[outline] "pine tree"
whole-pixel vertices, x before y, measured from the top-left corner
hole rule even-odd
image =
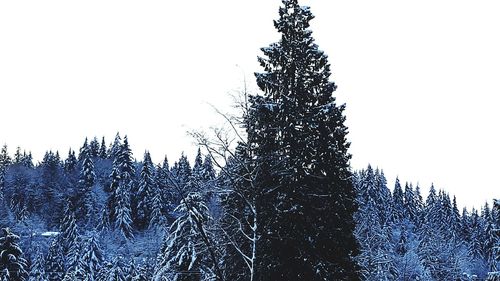
[[[357,200],[360,206],[355,215],[356,225],[355,234],[361,248],[361,252],[356,258],[361,268],[361,274],[364,280],[394,280],[396,274],[394,262],[390,258],[392,253],[390,235],[391,229],[386,222],[387,210],[384,206],[391,200],[390,193],[384,185],[379,170],[374,172],[370,165],[366,170],[360,172],[354,181],[356,184],[357,196]]]
[[[210,209],[218,209],[217,203],[216,190],[217,186],[216,185],[216,173],[212,162],[212,158],[210,155],[206,155],[202,166],[201,179],[201,189],[203,194],[208,202],[210,202]]]
[[[417,217],[416,225],[417,227],[421,227],[422,222],[423,218],[423,212],[424,206],[423,199],[419,185],[417,184],[416,188],[415,189],[415,201],[416,205]]]
[[[69,201],[65,209],[64,214],[62,219],[60,232],[62,245],[64,254],[66,257],[67,265],[67,269],[74,265],[77,260],[78,262],[79,248],[79,233],[78,228],[75,217],[74,212]]]
[[[63,243],[59,237],[56,237],[52,242],[49,248],[48,253],[46,259],[46,265],[45,265],[47,276],[47,281],[61,281],[64,277],[65,268],[64,267],[64,256],[63,249],[62,245]]]
[[[81,237],[77,236],[73,243],[71,243],[66,256],[66,265],[65,267],[70,271],[76,271],[81,270],[81,266],[80,262],[81,256],[83,253]]]
[[[42,254],[39,248],[35,258],[32,262],[30,269],[28,281],[48,281],[45,271],[45,262]]]
[[[411,184],[406,183],[404,193],[404,217],[414,224],[416,223],[418,218],[417,203],[416,197],[413,188]]]
[[[392,195],[390,190],[387,186],[387,181],[385,177],[384,172],[376,170],[375,177],[375,182],[377,185],[378,194],[378,199],[377,203],[379,211],[379,216],[382,225],[388,225],[391,219],[393,209],[392,200]]]
[[[88,235],[88,237],[81,260],[82,268],[87,280],[95,280],[97,277],[100,268],[103,261],[103,254],[100,248],[98,234],[94,231]]]
[[[34,189],[33,204],[36,209],[40,212],[41,217],[45,219],[50,227],[58,225],[58,223],[62,214],[61,212],[63,205],[63,198],[62,194],[64,191],[64,177],[63,166],[59,155],[57,151],[55,152],[50,151],[46,152],[42,161],[39,166],[40,175],[39,175],[38,188]]]
[[[209,155],[207,155],[204,160],[203,164],[202,173],[202,177],[205,182],[215,180],[216,176],[216,174],[212,161],[212,157]]]
[[[100,144],[98,156],[102,159],[107,159],[107,149],[105,139],[106,138],[102,137],[101,146]]]
[[[174,179],[177,184],[182,190],[183,193],[187,194],[192,191],[195,191],[188,188],[193,185],[188,184],[192,177],[192,171],[191,166],[186,156],[185,156],[183,152],[178,162],[175,163],[173,169],[172,167],[171,175]],[[177,191],[178,194],[175,194],[175,205],[178,205],[183,196]]]
[[[156,196],[157,192],[153,177],[154,169],[152,161],[149,152],[145,152],[143,164],[140,175],[140,179],[139,188],[138,192],[136,196],[137,200],[137,206],[136,210],[135,223],[139,229],[147,228],[151,219],[151,213],[153,209],[153,196]]]
[[[8,165],[12,164],[12,160],[8,153],[8,149],[6,144],[4,144],[0,152],[0,172],[2,172]]]
[[[6,182],[8,185],[11,192],[10,201],[10,208],[15,218],[18,222],[23,221],[27,218],[29,214],[28,209],[29,203],[28,196],[31,187],[33,183],[33,179],[31,171],[27,168],[19,164],[15,164],[9,168],[10,178]]]
[[[126,184],[125,182],[121,182],[116,191],[116,207],[114,211],[115,219],[115,226],[121,233],[125,239],[129,239],[133,238],[132,227],[132,222],[130,204],[130,184]]]
[[[13,164],[22,164],[22,157],[21,148],[18,146],[16,149],[16,151],[14,155],[13,162]]]
[[[200,147],[198,149],[197,154],[195,160],[192,171],[192,174],[195,179],[195,180],[200,181],[202,180],[203,174],[203,160]]]
[[[72,172],[76,169],[77,163],[77,159],[74,151],[70,149],[68,155],[67,159],[65,161],[64,166],[64,170],[67,172]]]
[[[27,267],[27,261],[23,257],[23,253],[21,249],[18,244],[20,238],[16,235],[8,228],[4,228],[0,237],[0,272],[2,272],[4,276],[7,276],[7,280],[18,281],[22,281],[26,280],[28,276]]]
[[[496,281],[500,280],[500,199],[495,199],[493,205],[492,214],[493,226],[489,234],[490,238],[493,243],[492,247],[491,254],[488,261],[490,271],[488,274],[488,281]]]
[[[82,150],[82,157],[83,161],[80,175],[80,184],[82,187],[83,196],[84,216],[87,226],[91,227],[95,226],[97,218],[95,213],[96,211],[96,200],[93,192],[93,188],[96,180],[96,176],[94,170],[94,164],[92,158],[95,156],[91,155],[94,153],[86,147]]]
[[[393,192],[393,207],[394,205],[393,220],[395,222],[399,222],[403,219],[404,215],[404,196],[399,179],[400,178],[396,178],[395,186]]]
[[[180,215],[174,223],[170,226],[170,230],[159,258],[159,267],[156,273],[156,278],[167,278],[167,280],[176,280],[180,281],[195,280],[200,280],[200,275],[204,270],[204,265],[203,260],[206,253],[206,249],[203,242],[203,235],[200,231],[199,226],[204,225],[210,220],[208,209],[200,195],[196,193],[192,193],[182,200],[180,205],[175,209]]]
[[[103,281],[126,281],[125,272],[121,259],[117,256],[113,261],[112,266],[107,272],[106,276],[104,277]]]
[[[120,148],[120,151],[118,157],[118,161],[120,169],[121,175],[121,180],[128,184],[131,180],[132,181],[135,174],[135,169],[133,161],[132,153],[129,145],[127,136],[125,136],[123,142],[123,143]]]
[[[0,228],[3,228],[14,223],[14,218],[11,210],[9,206],[8,201],[5,195],[5,179],[4,174],[1,170],[0,173]]]
[[[152,207],[151,216],[149,223],[149,228],[156,227],[162,227],[165,223],[165,217],[162,211],[162,203],[161,194],[160,192],[156,192],[153,197],[152,203]]]
[[[262,275],[258,278],[266,280],[358,280],[357,267],[353,259],[359,250],[354,235],[353,215],[356,209],[354,189],[351,180],[348,149],[350,145],[346,140],[347,128],[344,124],[344,105],[338,106],[332,94],[337,85],[329,81],[331,73],[327,57],[314,42],[308,23],[314,18],[308,7],[300,7],[296,0],[283,0],[283,7],[279,9],[280,19],[275,22],[275,27],[281,35],[280,41],[262,49],[264,56],[258,59],[265,72],[256,74],[258,85],[265,95],[252,97],[247,130],[250,142],[256,146],[256,161],[265,160],[263,166],[270,169],[268,175],[262,174],[262,185],[268,188],[261,210],[263,225],[268,225],[268,229],[262,230],[262,244],[260,251],[262,258]]]
[[[114,140],[113,144],[109,147],[109,151],[108,153],[109,157],[111,160],[115,160],[118,156],[120,154],[122,142],[119,133],[117,133]]]
[[[420,258],[416,253],[416,249],[413,242],[415,238],[411,237],[411,233],[405,225],[403,225],[399,234],[399,238],[395,246],[394,255],[394,260],[396,268],[397,276],[396,280],[406,281],[419,280],[433,280],[429,272],[424,267]]]
[[[162,164],[157,165],[156,170],[154,181],[161,196],[160,199],[162,205],[161,210],[166,219],[168,215],[177,205],[175,205],[175,193],[171,183],[170,172],[167,157],[165,157]]]
[[[96,137],[95,136],[91,142],[90,142],[89,146],[88,151],[90,154],[91,158],[96,158],[99,156],[100,146],[100,145]]]
[[[152,280],[153,269],[152,268],[149,261],[146,261],[139,267],[138,274],[133,281],[147,281]]]
[[[85,151],[89,150],[88,138],[85,138],[85,139],[84,143],[80,149],[78,157],[78,160],[79,162],[83,161],[83,157],[85,156]]]
[[[110,222],[110,217],[109,212],[107,208],[103,208],[101,214],[100,219],[97,226],[97,230],[104,232],[105,232],[110,230],[111,223]]]
[[[450,225],[449,229],[452,234],[452,238],[455,240],[459,240],[461,235],[461,222],[460,213],[458,209],[457,201],[455,196],[453,196],[452,209],[452,211],[450,219]]]
[[[125,280],[128,281],[136,281],[138,278],[139,273],[138,268],[133,258],[128,262],[128,267],[124,274],[125,276]]]
[[[117,203],[118,195],[117,191],[120,184],[120,172],[118,164],[118,160],[116,158],[113,162],[113,166],[112,171],[110,175],[110,184],[108,188],[109,196],[108,195],[107,205],[109,212],[109,221],[111,222],[115,222],[116,216],[115,211]]]
[[[34,168],[33,161],[32,153],[30,151],[29,153],[23,152],[23,155],[21,159],[21,164],[26,167],[29,168]]]

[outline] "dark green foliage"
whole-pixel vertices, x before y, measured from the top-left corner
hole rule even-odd
[[[275,27],[280,33],[282,40],[262,49],[264,56],[258,59],[265,72],[256,74],[258,86],[265,95],[251,98],[251,108],[247,129],[249,142],[255,145],[255,158],[262,167],[261,179],[257,179],[265,195],[258,204],[260,221],[266,228],[261,230],[262,244],[259,250],[262,258],[258,280],[358,280],[358,268],[353,259],[358,253],[358,246],[353,234],[354,226],[353,215],[356,209],[354,188],[351,181],[349,145],[346,139],[347,128],[344,124],[344,105],[338,106],[332,94],[336,87],[330,80],[330,67],[327,56],[315,45],[308,23],[314,18],[308,7],[300,7],[296,0],[284,0],[279,12],[280,17],[275,23]]]

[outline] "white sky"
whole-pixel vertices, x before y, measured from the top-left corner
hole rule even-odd
[[[256,61],[259,49],[278,39],[271,21],[277,18],[278,0],[154,1],[103,0],[47,1],[0,1],[0,143],[8,143],[12,154],[17,145],[32,151],[38,160],[47,149],[59,150],[65,156],[69,147],[79,148],[85,136],[106,136],[109,143],[117,131],[128,135],[136,157],[140,158],[147,147],[157,162],[167,153],[172,163],[185,150],[191,157],[196,149],[185,132],[190,129],[207,128],[221,121],[207,103],[227,109],[230,102],[229,93],[242,85],[243,71],[250,82],[254,82],[252,72],[261,70]],[[390,0],[308,0],[301,3],[311,6],[316,18],[311,24],[317,43],[330,56],[339,101],[347,103],[347,124],[350,128],[352,167],[361,169],[369,163],[383,168],[392,187],[397,174],[402,181],[418,182],[426,193],[431,183],[456,195],[461,205],[478,206],[495,197],[500,197],[499,168],[500,72],[499,2],[495,0],[428,0],[412,1]]]

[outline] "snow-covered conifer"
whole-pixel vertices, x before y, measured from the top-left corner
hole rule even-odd
[[[153,177],[154,175],[154,167],[149,152],[145,152],[143,164],[140,175],[140,179],[138,192],[135,197],[137,202],[135,224],[141,229],[147,228],[151,219],[153,207],[153,197],[159,193]]]
[[[32,262],[30,268],[28,281],[48,281],[47,274],[46,276],[45,269],[45,261],[43,256],[39,248],[38,250],[35,257]]]
[[[400,183],[399,178],[396,178],[395,186],[393,192],[393,209],[394,207],[393,213],[393,217],[395,222],[400,222],[402,219],[404,215],[404,196],[402,188]]]
[[[52,242],[49,248],[48,253],[46,257],[45,267],[48,281],[61,281],[64,277],[65,268],[64,265],[64,256],[61,238],[58,235]]]
[[[171,225],[167,238],[164,243],[163,252],[160,253],[159,262],[159,266],[155,274],[157,278],[163,277],[168,279],[177,280],[195,280],[200,278],[200,274],[206,270],[206,264],[202,261],[207,258],[206,245],[202,240],[206,238],[206,224],[210,219],[208,209],[200,195],[196,193],[192,193],[187,196],[175,210],[180,215],[175,222]]]
[[[118,156],[120,154],[122,142],[121,138],[119,133],[117,133],[115,137],[114,141],[109,148],[108,155],[110,159],[115,160]]]
[[[27,279],[28,275],[27,269],[27,262],[23,256],[23,252],[19,246],[18,242],[20,238],[16,235],[8,228],[1,229],[0,242],[0,271],[4,276],[7,276],[7,280],[19,281],[23,281]]]
[[[125,239],[129,239],[133,238],[132,220],[131,216],[130,197],[130,184],[126,184],[125,182],[121,182],[116,191],[116,205],[114,210],[115,222],[115,228],[119,230]]]
[[[265,160],[262,166],[265,171],[257,181],[266,189],[260,211],[262,225],[268,229],[262,229],[262,242],[260,254],[263,270],[260,278],[271,280],[279,279],[326,280],[342,279],[359,280],[358,269],[353,257],[357,255],[358,247],[353,233],[355,226],[353,215],[356,209],[355,194],[351,179],[349,144],[346,139],[348,131],[344,123],[344,105],[338,105],[333,94],[337,86],[330,80],[331,72],[327,56],[315,43],[310,28],[310,22],[314,17],[309,8],[300,6],[297,0],[283,0],[275,26],[281,37],[279,41],[261,49],[264,55],[258,59],[264,71],[256,74],[257,84],[264,96],[251,96],[247,131],[250,143],[256,147],[255,161]]]
[[[96,279],[100,268],[103,261],[103,254],[99,244],[99,238],[97,232],[93,231],[88,234],[88,238],[86,239],[86,243],[83,248],[82,256],[80,261],[83,270],[87,279],[92,281]]]

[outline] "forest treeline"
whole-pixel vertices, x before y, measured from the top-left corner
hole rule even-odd
[[[344,105],[337,103],[333,94],[337,85],[330,80],[331,72],[327,55],[315,44],[309,23],[314,17],[309,8],[300,6],[297,0],[282,0],[278,19],[273,24],[281,36],[279,41],[261,49],[262,55],[258,59],[263,71],[255,74],[260,93],[246,94],[239,104],[240,116],[224,116],[227,129],[214,129],[212,133],[191,132],[200,148],[193,164],[183,155],[175,162],[154,163],[149,152],[134,156],[127,137],[118,134],[110,144],[103,139],[85,139],[81,147],[62,156],[58,151],[48,151],[40,162],[34,163],[31,153],[26,153],[18,148],[12,156],[5,145],[0,152],[0,281],[90,280],[94,281],[169,280],[217,281],[332,280],[499,280],[498,204],[460,213],[455,198],[432,187],[424,201],[418,186],[406,184],[403,190],[398,179],[392,193],[381,170],[369,168],[354,173],[350,166],[348,130],[345,124]]]
[[[107,146],[104,140],[85,141],[78,155],[72,149],[63,160],[57,152],[48,151],[41,162],[34,164],[30,154],[22,153],[19,147],[11,158],[5,145],[0,152],[0,227],[13,229],[20,236],[9,243],[18,243],[24,254],[19,251],[16,257],[30,280],[77,280],[90,274],[96,280],[120,280],[121,276],[127,280],[151,280],[155,274],[166,274],[172,267],[186,275],[194,275],[200,281],[200,275],[211,262],[207,260],[207,246],[226,248],[228,258],[221,259],[223,250],[217,248],[218,261],[228,261],[241,270],[241,276],[233,280],[246,280],[247,274],[245,261],[232,244],[244,245],[239,239],[251,239],[244,233],[251,233],[251,224],[232,226],[233,216],[245,212],[245,204],[231,198],[227,193],[233,183],[223,172],[216,172],[210,155],[203,156],[200,149],[192,165],[184,155],[170,166],[166,158],[162,163],[154,164],[146,151],[141,161],[134,160],[127,138],[122,139],[118,134],[113,143]],[[424,201],[419,187],[406,182],[403,188],[398,178],[392,192],[388,187],[383,171],[369,167],[353,174],[353,181],[357,196],[358,209],[354,215],[356,225],[354,233],[359,245],[359,255],[355,258],[363,280],[475,280],[482,280],[498,266],[498,242],[499,204],[491,208],[487,203],[479,210],[458,209],[456,198],[432,186]],[[210,241],[206,246],[196,226],[200,222]],[[15,235],[3,233],[1,239]],[[190,210],[183,202],[189,202]],[[241,223],[240,218],[233,221]]]

